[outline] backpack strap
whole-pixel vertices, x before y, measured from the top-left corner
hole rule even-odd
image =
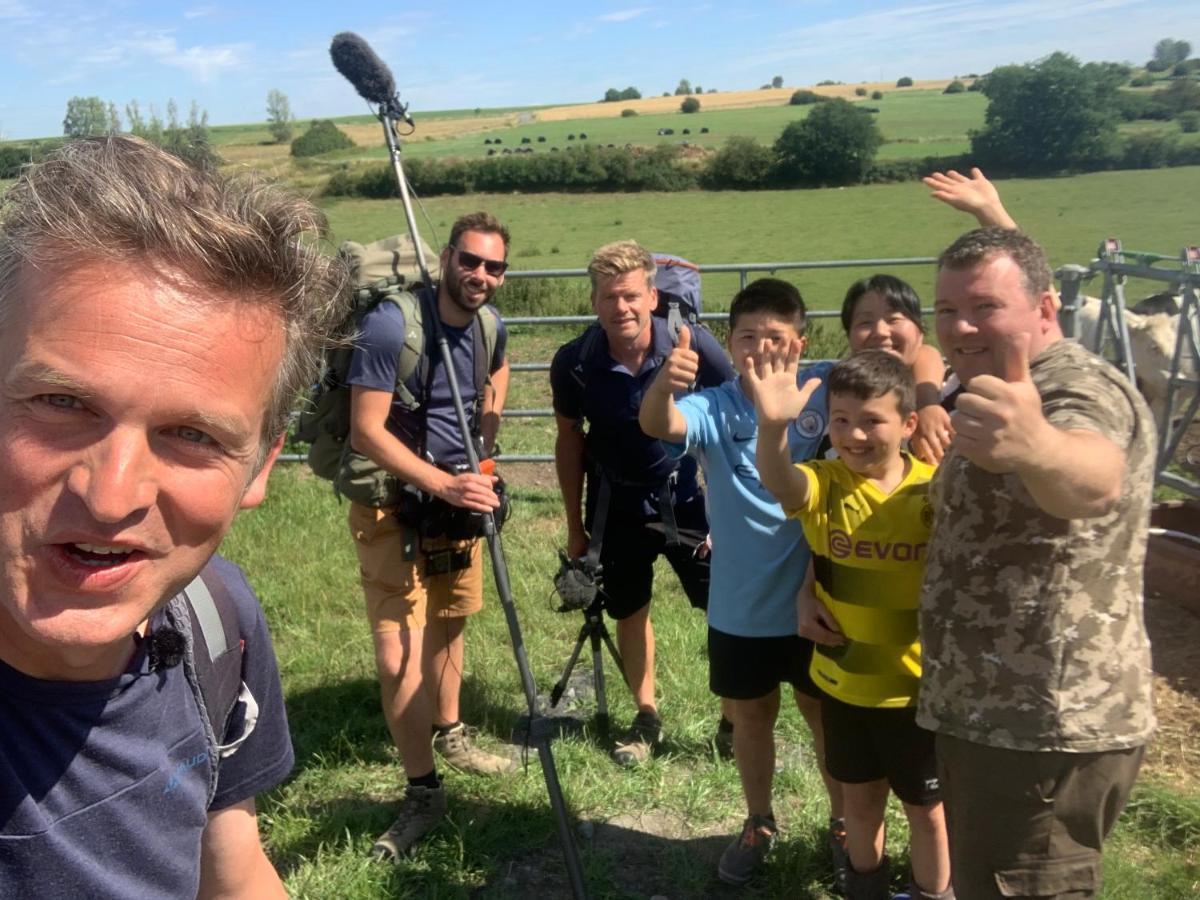
[[[426,350],[429,343],[429,323],[426,315],[424,291],[421,296],[394,287],[380,297],[380,302],[386,301],[391,302],[399,308],[405,323],[405,340],[398,357],[395,392],[402,405],[409,410],[418,410],[424,404],[431,367]]]
[[[185,649],[183,667],[200,711],[208,747],[209,773],[208,802],[211,803],[216,790],[220,760],[233,754],[254,729],[258,714],[257,705],[242,681],[244,643],[241,634],[234,600],[224,582],[209,564],[202,572],[166,605],[167,622],[184,637]],[[239,705],[243,710],[240,734],[231,739],[228,733]]]

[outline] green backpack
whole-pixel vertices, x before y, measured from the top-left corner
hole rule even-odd
[[[349,340],[328,352],[322,377],[312,389],[296,426],[296,438],[309,444],[308,462],[314,474],[333,483],[335,493],[359,504],[374,507],[398,506],[403,486],[398,479],[349,446],[351,388],[346,382],[362,317],[382,302],[395,303],[405,321],[405,341],[398,359],[395,395],[403,407],[414,412],[423,406],[430,376],[430,361],[425,349],[433,342],[432,311],[421,298],[427,293],[418,268],[413,242],[408,235],[398,235],[365,246],[348,240],[339,247],[339,256],[346,261],[356,286],[353,308],[341,331]],[[485,306],[473,320],[472,331],[475,343],[475,382],[477,401],[481,401],[495,361],[499,320],[494,310]],[[423,244],[425,258],[436,263],[438,257]],[[439,273],[432,269],[429,276],[436,281]],[[478,408],[474,418],[477,428],[480,418]]]

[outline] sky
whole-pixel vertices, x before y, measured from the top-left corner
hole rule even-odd
[[[1146,62],[1161,37],[1186,40],[1200,53],[1200,29],[1176,0],[950,0],[863,2],[856,0],[680,2],[565,2],[351,3],[341,12],[338,2],[231,0],[0,0],[0,136],[7,139],[59,135],[68,99],[95,95],[122,110],[131,99],[162,112],[173,98],[184,116],[193,100],[209,113],[210,125],[263,121],[268,90],[283,91],[297,119],[364,113],[367,106],[332,66],[327,51],[333,34],[350,30],[362,36],[391,67],[402,98],[414,111],[595,101],[609,88],[637,87],[645,97],[673,90],[682,77],[707,90],[755,89],[779,74],[790,87],[831,79],[848,82],[951,77],[1034,60],[1058,49],[1089,60]]]

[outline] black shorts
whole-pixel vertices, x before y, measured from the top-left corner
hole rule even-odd
[[[934,734],[915,725],[915,707],[890,709],[855,706],[826,695],[822,697],[822,721],[824,730],[826,766],[830,775],[842,783],[857,784],[886,779],[894,792],[905,803],[921,806],[933,805],[940,799],[936,762]]]
[[[602,587],[606,608],[613,619],[624,619],[644,608],[652,598],[654,561],[661,555],[667,559],[676,573],[690,603],[694,608],[707,610],[710,573],[709,557],[697,558],[696,549],[707,537],[706,524],[678,521],[679,544],[667,545],[663,523],[653,520],[623,518],[610,515],[601,549]],[[686,526],[700,524],[699,528]]]
[[[797,635],[770,637],[744,637],[727,634],[709,626],[708,631],[709,677],[710,691],[724,699],[751,700],[767,696],[785,681],[806,695],[816,698],[823,696],[810,677],[809,670],[813,649],[812,641]]]

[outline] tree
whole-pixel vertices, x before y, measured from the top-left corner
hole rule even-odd
[[[624,100],[632,100],[641,99],[641,95],[639,90],[633,86],[629,86],[622,91],[620,93],[619,99]]]
[[[951,94],[962,93],[966,91],[966,87],[962,81],[954,78],[946,87],[943,92],[945,94]]]
[[[621,100],[621,92],[615,88],[607,89],[603,98],[602,102],[615,102]]]
[[[145,135],[146,129],[146,124],[142,117],[140,110],[138,101],[135,98],[125,105],[126,119],[129,125],[129,130],[131,134],[141,137]]]
[[[681,102],[680,109],[682,113],[689,114],[694,113],[699,111],[701,105],[699,100],[693,96],[688,96]]]
[[[66,112],[63,122],[63,134],[69,138],[74,138],[105,134],[108,130],[109,122],[107,107],[98,96],[84,97],[74,96],[68,102]]]
[[[288,99],[284,93],[276,89],[271,89],[267,96],[267,113],[268,129],[274,139],[275,143],[285,143],[291,140],[293,132],[293,120]]]
[[[1174,65],[1187,59],[1191,51],[1191,46],[1187,41],[1164,38],[1156,43],[1153,52],[1153,60],[1159,67],[1159,71],[1166,70]]]
[[[896,86],[901,88],[905,87],[909,87],[913,85],[913,78],[906,76],[902,76],[897,81]]]
[[[765,187],[769,182],[776,159],[771,148],[762,145],[752,138],[743,136],[735,136],[727,140],[724,145],[710,160],[705,168],[704,179],[706,186],[719,189],[745,190]]]
[[[110,135],[121,134],[121,120],[115,103],[110,101],[107,105],[107,114],[108,126],[107,130]]]
[[[689,80],[685,78],[680,80],[674,92],[675,96],[689,95],[692,93],[692,89]]]
[[[838,98],[817,105],[805,119],[791,123],[783,131],[774,145],[780,173],[786,179],[807,184],[842,185],[860,182],[873,162],[875,154],[882,142],[882,136],[870,114],[844,99]]]
[[[777,89],[783,87],[784,80],[781,75],[777,75],[772,78],[771,85],[772,87]]]
[[[1021,173],[1045,173],[1090,166],[1111,157],[1116,147],[1118,108],[1115,98],[1117,88],[1123,83],[1116,70],[1101,64],[1082,65],[1073,57],[1059,51],[1035,63],[1000,67],[988,74],[981,91],[989,99],[984,128],[971,134],[972,151],[982,167]]]

